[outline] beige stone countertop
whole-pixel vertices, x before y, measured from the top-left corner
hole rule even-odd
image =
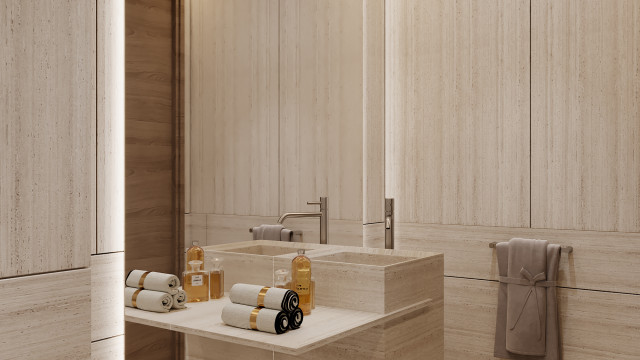
[[[409,306],[384,314],[323,306],[316,306],[311,315],[305,317],[301,328],[278,335],[274,334],[232,327],[224,324],[221,319],[221,312],[223,307],[231,301],[226,297],[202,303],[189,303],[185,310],[174,310],[168,313],[155,313],[132,308],[125,308],[125,320],[131,322],[198,336],[294,355],[298,355],[327,344],[346,336],[359,332],[426,307],[432,301],[429,299],[420,301]]]

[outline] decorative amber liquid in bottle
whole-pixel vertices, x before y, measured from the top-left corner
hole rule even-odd
[[[224,270],[222,264],[222,259],[216,258],[214,260],[213,268],[210,273],[210,299],[221,299],[224,295]]]
[[[186,271],[190,270],[190,262],[195,260],[196,261],[201,261],[203,265],[204,263],[204,250],[199,246],[199,242],[197,241],[193,241],[191,247],[187,250],[186,261],[185,265],[186,263],[185,269]]]
[[[297,256],[292,260],[292,289],[299,295],[299,306],[305,316],[310,315],[311,313],[311,262],[309,258],[304,255],[306,250],[300,249]]]
[[[198,260],[193,260],[188,263],[192,269],[191,271],[185,271],[183,278],[183,288],[187,295],[187,303],[196,302],[204,302],[209,300],[209,273],[201,270],[202,262]]]

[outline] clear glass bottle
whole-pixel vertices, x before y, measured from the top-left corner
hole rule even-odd
[[[223,258],[213,258],[213,268],[210,272],[210,299],[219,299],[224,297],[224,279]]]
[[[204,263],[204,250],[199,246],[199,242],[197,241],[193,241],[191,247],[187,250],[185,266],[185,270],[188,271],[190,270],[190,262],[195,260],[196,261],[201,261],[203,265]]]
[[[288,279],[289,275],[289,271],[285,269],[279,269],[275,271],[275,278],[276,278],[274,286],[277,288],[289,289],[290,287],[290,282]]]
[[[209,273],[200,269],[204,262],[197,260],[191,260],[189,263],[191,270],[185,272],[183,276],[183,288],[187,295],[187,302],[204,302],[209,300]]]
[[[300,302],[299,306],[303,312],[303,316],[311,315],[311,261],[305,254],[305,249],[298,249],[298,255],[292,261],[292,288],[298,294]]]

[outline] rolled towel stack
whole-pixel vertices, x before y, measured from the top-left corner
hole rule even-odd
[[[183,290],[179,289],[180,282],[176,275],[140,270],[133,270],[128,275],[125,282],[127,286],[124,291],[125,301],[125,306],[137,308],[142,310],[158,312],[167,312],[172,309],[180,309],[185,308],[186,294]]]
[[[299,328],[303,319],[302,311],[298,308],[299,300],[297,293],[291,290],[246,284],[235,284],[230,291],[229,296],[232,303],[225,306],[222,312],[222,320],[228,325],[247,329],[251,329],[278,334],[284,333],[289,329],[293,330]]]

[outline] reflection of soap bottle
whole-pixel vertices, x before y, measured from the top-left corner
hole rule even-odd
[[[311,313],[311,262],[309,258],[304,255],[306,250],[300,249],[297,256],[292,260],[292,289],[299,295],[299,306],[305,316],[310,315]]]
[[[213,268],[210,272],[210,294],[211,299],[221,299],[224,295],[224,271],[221,258],[215,258],[213,261]]]
[[[190,270],[190,265],[189,267],[190,262],[195,260],[197,261],[201,261],[203,265],[204,263],[204,250],[199,246],[199,242],[197,241],[193,241],[191,246],[187,251],[186,265],[185,270]]]
[[[187,295],[187,302],[203,302],[209,300],[209,274],[201,269],[203,262],[198,260],[193,260],[189,262],[192,270],[184,272],[183,279],[183,288]]]
[[[285,269],[279,269],[275,271],[275,282],[274,286],[277,288],[288,289],[290,285],[287,279],[288,275],[289,275],[289,271]]]

